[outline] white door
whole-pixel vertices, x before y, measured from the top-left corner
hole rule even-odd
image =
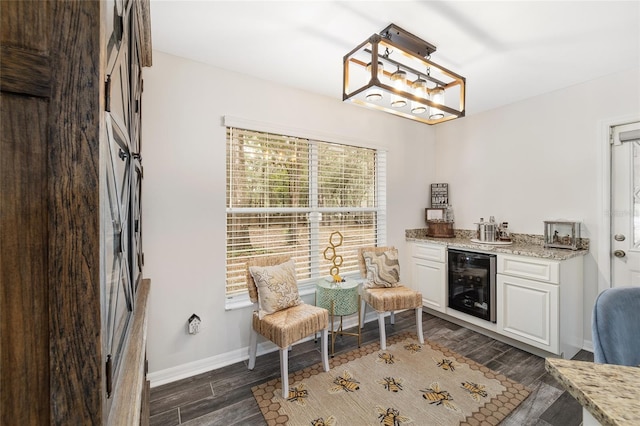
[[[611,210],[612,214],[611,223],[611,283],[611,287],[630,286],[640,286],[640,122],[615,127],[612,140],[611,155]]]

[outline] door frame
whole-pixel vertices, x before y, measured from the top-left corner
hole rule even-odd
[[[610,142],[613,132],[613,128],[620,125],[629,124],[640,120],[640,114],[632,114],[624,116],[600,121],[600,135],[598,139],[599,148],[601,155],[600,177],[599,179],[600,185],[599,210],[601,214],[599,234],[597,261],[599,271],[598,278],[598,294],[604,290],[611,287],[611,194],[611,151]]]

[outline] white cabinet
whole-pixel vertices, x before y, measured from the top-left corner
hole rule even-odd
[[[583,258],[581,254],[561,260],[497,252],[496,299],[496,324],[482,320],[447,307],[448,303],[447,278],[447,245],[412,240],[407,246],[410,258],[410,286],[422,293],[424,307],[443,314],[445,318],[459,320],[473,328],[509,338],[511,342],[522,342],[529,351],[534,348],[570,359],[583,347]],[[462,249],[473,251],[469,246]]]
[[[583,342],[582,319],[582,257],[578,256],[564,261],[558,261],[515,255],[497,255],[497,332],[506,336],[557,355],[571,357],[581,349]]]
[[[428,307],[436,311],[445,312],[447,304],[446,281],[446,247],[442,245],[417,243],[410,243],[411,255],[411,279],[412,287],[422,293],[423,301],[423,306]]]

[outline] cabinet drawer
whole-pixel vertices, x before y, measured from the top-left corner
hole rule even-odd
[[[428,244],[412,243],[412,256],[417,258],[439,262],[445,262],[445,257],[446,247],[442,245],[432,245]]]
[[[497,255],[497,270],[498,274],[502,274],[536,280],[555,284],[559,284],[559,262],[536,258],[529,257],[502,255]]]

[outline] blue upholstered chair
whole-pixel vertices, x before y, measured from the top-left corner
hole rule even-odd
[[[640,287],[619,287],[605,290],[597,297],[593,311],[592,324],[592,330],[594,350],[594,362],[601,363],[634,366],[640,366]]]

